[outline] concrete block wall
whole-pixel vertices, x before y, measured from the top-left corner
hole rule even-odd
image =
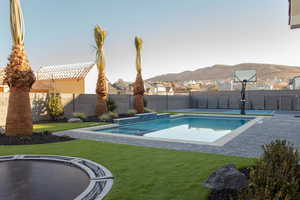
[[[246,102],[247,100],[246,109],[269,110],[300,110],[300,90],[271,90],[265,91],[262,90],[258,91],[247,91],[246,96]],[[211,91],[209,92],[192,92],[191,95],[192,106],[195,108],[211,108],[216,109],[220,108],[225,109],[239,109],[240,101],[240,91]]]
[[[211,92],[192,92],[190,96],[167,96],[155,95],[145,96],[148,103],[148,108],[157,111],[164,111],[172,109],[202,108],[225,109],[238,109],[240,102],[240,91],[219,91],[217,92],[213,91]],[[286,110],[300,110],[300,90],[283,90],[277,91],[247,91],[246,99],[247,101],[247,109]],[[64,107],[65,117],[71,117],[74,112],[80,112],[84,113],[88,116],[94,115],[95,110],[96,96],[95,94],[60,94]],[[41,93],[31,93],[30,96],[33,116],[33,120],[36,122],[49,118],[46,111],[45,103],[47,98],[47,94]],[[133,108],[134,102],[134,96],[130,95],[109,95],[117,103],[117,113],[126,113],[128,110]],[[0,127],[5,124],[8,102],[9,93],[0,93]]]
[[[88,116],[91,116],[95,114],[96,96],[95,94],[60,94],[61,98],[62,105],[64,106],[64,117],[70,118],[74,112],[80,112],[84,113]],[[190,96],[170,96],[153,95],[145,97],[148,103],[147,107],[155,111],[164,111],[170,109],[181,109],[190,107]],[[31,93],[30,96],[32,109],[33,121],[36,122],[43,120],[49,119],[46,109],[46,104],[47,94],[43,93]],[[116,112],[121,113],[127,113],[129,109],[133,109],[134,101],[134,96],[130,95],[115,95],[113,94],[109,96],[116,102],[117,106]],[[0,93],[0,126],[3,126],[5,123],[7,111],[9,93]]]

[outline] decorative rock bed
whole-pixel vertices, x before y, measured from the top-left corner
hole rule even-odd
[[[43,144],[57,142],[61,142],[74,140],[75,139],[68,136],[60,136],[54,135],[50,132],[46,131],[43,132],[33,133],[32,136],[7,136],[3,134],[0,134],[0,145],[24,145],[39,144]]]
[[[24,199],[29,200],[38,199],[49,200],[53,198],[57,200],[62,199],[89,200],[100,200],[104,198],[112,188],[113,182],[113,177],[111,172],[101,165],[92,161],[80,158],[63,156],[41,155],[17,155],[13,156],[4,156],[0,157],[0,171],[4,173],[0,181],[0,199]]]

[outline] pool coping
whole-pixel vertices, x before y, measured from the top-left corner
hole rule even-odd
[[[95,200],[102,200],[109,192],[112,188],[113,184],[113,180],[114,178],[111,172],[105,167],[98,163],[94,162],[90,160],[77,157],[64,156],[56,155],[31,154],[30,154],[24,155],[14,155],[0,156],[0,162],[19,160],[35,160],[42,161],[55,162],[69,164],[82,170],[90,178],[90,182],[86,189],[73,200],[82,200],[86,199]],[[101,186],[98,185],[102,182],[105,182],[105,185],[100,192],[96,190]],[[100,176],[95,172],[95,168],[97,168],[97,172],[101,171],[102,174]]]
[[[113,133],[103,132],[95,132],[96,130],[98,131],[104,129],[113,128],[118,127],[123,125],[116,124],[112,124],[90,127],[77,129],[73,129],[72,132],[76,132],[85,133],[93,135],[112,136],[116,137],[142,140],[153,141],[158,141],[175,143],[192,144],[202,145],[219,146],[219,147],[224,145],[245,131],[257,123],[261,121],[265,118],[271,118],[268,116],[250,116],[238,115],[232,116],[217,114],[219,115],[203,114],[178,114],[174,115],[171,115],[170,118],[174,118],[184,116],[204,116],[211,117],[216,116],[214,117],[236,118],[254,118],[250,120],[250,121],[220,138],[213,142],[204,142],[188,140],[172,139],[143,136],[130,135]]]

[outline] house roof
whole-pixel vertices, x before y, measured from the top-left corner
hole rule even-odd
[[[91,62],[87,63],[83,63],[73,64],[64,65],[50,66],[41,67],[36,74],[38,80],[42,80],[61,79],[83,79],[92,68],[95,64]]]

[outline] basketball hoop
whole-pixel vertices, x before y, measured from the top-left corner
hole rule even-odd
[[[293,88],[291,89],[298,90],[300,89],[300,76],[297,76],[293,78],[292,81],[292,86]]]

